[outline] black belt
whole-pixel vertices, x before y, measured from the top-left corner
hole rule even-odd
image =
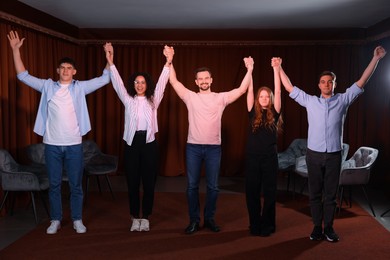
[[[146,135],[147,131],[145,130],[138,130],[140,131],[136,131],[135,134],[136,135]]]

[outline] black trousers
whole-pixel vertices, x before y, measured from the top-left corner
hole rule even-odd
[[[322,226],[322,220],[324,223],[324,228],[333,226],[334,215],[337,203],[336,200],[339,178],[341,167],[341,151],[332,153],[321,152],[317,152],[307,149],[306,160],[308,171],[309,197],[312,218],[314,226]]]
[[[130,213],[133,218],[140,218],[140,208],[142,203],[142,218],[147,218],[151,215],[154,201],[154,195],[155,185],[158,168],[158,146],[156,140],[150,143],[146,143],[146,132],[136,132],[131,147],[125,143],[124,158],[125,171],[127,179],[128,193]],[[141,203],[140,189],[141,183],[142,181],[142,188],[143,194]]]
[[[276,200],[277,180],[278,162],[277,153],[270,154],[262,155],[247,154],[246,163],[246,200],[249,216],[250,228],[252,232],[274,232],[276,227],[275,221],[276,215]],[[261,201],[261,195],[263,195],[263,208]]]

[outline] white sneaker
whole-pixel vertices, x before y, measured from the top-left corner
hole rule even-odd
[[[135,219],[135,217],[132,221],[132,225],[130,229],[130,231],[140,231],[140,227],[141,221],[140,219]]]
[[[148,231],[150,230],[149,225],[149,220],[147,219],[141,219],[140,222],[140,226],[139,231]]]
[[[76,232],[80,234],[82,233],[86,233],[87,229],[84,225],[82,221],[83,220],[77,220],[73,222],[73,227],[76,231]]]
[[[60,221],[58,220],[52,220],[50,226],[47,228],[46,233],[49,234],[56,234],[57,232],[61,227]]]

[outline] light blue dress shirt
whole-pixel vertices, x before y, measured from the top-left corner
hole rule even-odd
[[[338,93],[329,98],[324,98],[306,94],[304,91],[295,86],[289,96],[301,105],[301,106],[306,107],[308,120],[308,149],[318,152],[329,152],[327,153],[336,152],[342,150],[343,130],[343,126],[349,105],[364,91],[361,87],[360,89],[355,83],[347,89],[345,93]]]
[[[82,136],[91,130],[90,118],[89,117],[86,99],[86,95],[102,87],[110,82],[110,74],[108,70],[104,69],[102,76],[94,78],[90,80],[83,81],[73,80],[69,88],[70,93],[73,101],[81,136]],[[36,120],[34,127],[34,132],[42,136],[44,135],[46,128],[46,124],[48,112],[48,103],[60,88],[59,81],[54,81],[51,79],[39,79],[29,74],[27,70],[17,75],[18,79],[22,82],[36,90],[41,92],[41,97]]]

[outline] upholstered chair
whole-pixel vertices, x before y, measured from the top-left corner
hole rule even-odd
[[[89,187],[89,180],[91,176],[95,176],[96,178],[100,193],[101,193],[101,187],[99,177],[104,176],[112,196],[115,200],[114,192],[113,194],[111,183],[109,179],[109,174],[116,173],[118,166],[118,157],[114,155],[111,155],[103,153],[95,142],[91,140],[83,140],[83,145],[84,161],[85,165],[84,170],[86,179],[85,186],[86,184],[85,191],[85,196],[84,204],[86,204],[88,195]]]
[[[42,192],[49,188],[49,184],[47,176],[43,173],[37,168],[32,166],[28,166],[22,165],[17,163],[14,159],[9,153],[9,152],[3,149],[0,149],[0,161],[1,183],[4,194],[0,207],[0,212],[4,206],[10,191],[16,191],[14,192],[25,191],[30,192],[34,216],[37,224],[38,220],[37,213],[35,203],[35,193],[39,193],[43,203],[43,205],[49,217],[48,210]],[[11,207],[11,212],[13,210]]]
[[[371,170],[378,156],[378,150],[374,148],[370,147],[365,147],[363,146],[358,149],[350,159],[344,162],[340,175],[339,185],[340,193],[340,205],[339,210],[341,210],[343,201],[344,189],[345,187],[349,187],[350,194],[349,197],[349,204],[351,208],[352,203],[351,188],[353,186],[360,186],[363,191],[373,215],[375,218],[375,213],[366,191],[365,187],[369,182],[371,174]]]

